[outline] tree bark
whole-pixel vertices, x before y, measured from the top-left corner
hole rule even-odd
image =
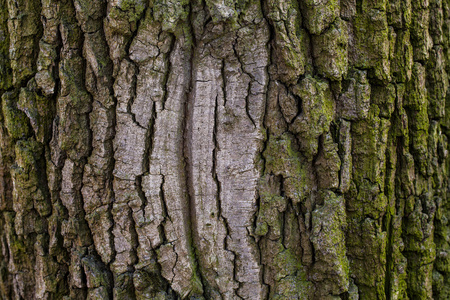
[[[191,0],[0,0],[0,299],[450,299],[450,270],[449,178],[450,93],[447,73],[450,68],[450,1],[370,0],[260,0]]]

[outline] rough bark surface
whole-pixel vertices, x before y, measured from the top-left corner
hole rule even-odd
[[[205,0],[0,0],[0,299],[396,299],[450,299],[450,183],[449,179],[450,93],[447,74],[450,70],[450,0],[367,0]]]

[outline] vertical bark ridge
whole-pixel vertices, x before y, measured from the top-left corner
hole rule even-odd
[[[216,125],[217,99],[224,96],[219,95],[220,91],[220,79],[221,60],[213,58],[208,50],[198,47],[194,53],[193,62],[192,88],[190,108],[192,112],[188,117],[188,135],[190,168],[189,172],[192,184],[191,200],[195,218],[195,241],[198,246],[199,255],[200,267],[207,283],[207,293],[215,300],[223,293],[231,297],[235,294],[234,290],[238,288],[238,284],[229,279],[233,277],[233,265],[234,255],[226,250],[226,243],[227,229],[221,215],[219,187],[216,171],[216,155],[219,150],[216,141],[217,132]],[[205,174],[204,170],[212,171]],[[201,38],[197,43],[202,43]]]
[[[83,207],[94,246],[89,255],[82,258],[88,292],[87,297],[101,296],[106,297],[112,296],[111,289],[113,284],[110,271],[108,267],[113,258],[114,252],[111,246],[113,241],[112,232],[112,216],[109,209],[114,196],[112,188],[112,174],[114,162],[113,157],[113,146],[112,141],[114,137],[115,115],[116,100],[113,93],[112,63],[109,58],[108,47],[105,36],[103,24],[103,19],[106,15],[106,5],[100,1],[93,1],[88,3],[81,1],[75,1],[76,16],[83,32],[83,56],[87,62],[84,76],[86,89],[92,97],[92,109],[89,114],[89,124],[92,133],[90,151],[83,173],[83,185],[81,191],[84,201]],[[104,280],[94,282],[90,275],[103,276]]]
[[[46,254],[46,218],[51,214],[51,206],[48,200],[48,192],[46,178],[39,175],[45,173],[45,162],[43,145],[47,129],[39,117],[47,112],[37,111],[39,106],[47,100],[35,94],[36,90],[34,81],[30,80],[36,71],[37,44],[42,35],[42,26],[38,20],[41,13],[41,5],[39,1],[23,2],[17,2],[5,1],[2,5],[2,55],[2,81],[1,87],[2,99],[2,160],[6,169],[2,173],[2,179],[3,187],[10,189],[2,192],[2,200],[1,209],[3,213],[2,219],[5,223],[2,248],[3,264],[2,268],[5,273],[5,283],[2,290],[2,295],[26,297],[33,297],[34,293],[42,294],[40,272],[44,263],[49,258]],[[28,118],[32,114],[38,114],[30,123]],[[7,277],[8,272],[13,276]],[[39,124],[43,127],[38,130]]]
[[[12,184],[10,172],[10,167],[13,162],[11,142],[5,123],[5,118],[3,108],[0,113],[0,138],[1,142],[0,151],[0,166],[0,181],[1,197],[0,212],[1,210],[0,220],[1,228],[7,228],[7,223],[10,219],[9,216],[12,210]],[[8,23],[8,12],[6,0],[0,2],[0,27],[1,36],[0,43],[0,75],[2,79],[0,86],[0,93],[2,97],[5,91],[10,88],[12,83],[11,68],[9,60],[9,40]],[[0,297],[4,298],[13,297],[13,292],[12,288],[13,280],[13,273],[8,271],[8,267],[10,259],[10,252],[9,248],[11,247],[8,243],[8,235],[6,230],[2,230],[0,234],[1,241],[0,246],[0,270],[1,274]]]
[[[105,39],[102,20],[106,13],[106,6],[102,3],[93,1],[87,6],[79,1],[75,3],[78,21],[84,34],[83,55],[86,60],[85,83],[87,91],[92,95],[92,110],[89,115],[89,121],[92,132],[92,145],[88,160],[84,169],[82,195],[85,200],[84,205],[87,220],[91,227],[101,225],[106,226],[100,230],[92,231],[94,243],[101,256],[103,263],[109,264],[112,256],[110,227],[112,226],[108,207],[112,200],[112,169],[113,163],[112,140],[114,136],[115,114],[115,101],[112,92],[113,79],[111,75],[112,71],[112,63],[109,59],[108,46]]]
[[[192,243],[191,222],[195,221],[190,219],[189,190],[185,163],[184,140],[185,124],[185,110],[190,79],[190,66],[185,59],[191,55],[191,49],[187,41],[190,37],[181,31],[174,34],[179,37],[174,45],[170,57],[172,71],[168,75],[164,110],[160,101],[156,110],[157,117],[155,124],[154,140],[150,162],[150,176],[163,177],[161,200],[168,216],[163,224],[166,240],[158,244],[159,248],[157,252],[159,261],[162,267],[162,275],[168,280],[172,282],[173,289],[182,295],[182,297],[199,295],[203,294],[202,280],[198,277],[195,254]]]

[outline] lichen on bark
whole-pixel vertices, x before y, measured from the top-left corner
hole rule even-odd
[[[0,299],[449,299],[450,291],[449,157],[450,97],[448,78],[450,6],[448,1],[372,0],[260,0],[154,0],[0,0]]]

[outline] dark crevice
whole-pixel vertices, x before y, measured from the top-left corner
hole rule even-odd
[[[141,24],[146,18],[147,14],[147,10],[150,9],[146,4],[143,12],[142,12],[140,17],[136,22],[136,27],[134,31],[131,31],[131,34],[125,46],[125,50],[124,51],[128,57],[126,58],[129,58],[130,50],[131,45],[138,33],[141,26]],[[147,3],[145,1],[144,4],[145,4]],[[119,9],[121,8],[117,7],[115,8],[119,8]]]
[[[221,196],[222,190],[221,183],[218,177],[217,170],[217,160],[218,162],[217,154],[219,150],[220,152],[219,144],[217,140],[217,129],[219,125],[218,114],[218,96],[217,94],[215,100],[214,113],[214,117],[213,140],[214,144],[213,155],[213,159],[212,174],[217,188],[216,197],[217,208],[218,214],[217,218],[221,221],[224,226],[226,233],[224,241],[223,240],[225,250],[231,252],[233,255],[233,280],[240,285],[240,283],[237,279],[237,270],[236,265],[237,261],[237,254],[228,247],[227,239],[230,238],[231,240],[231,230],[227,218],[223,215],[222,210]],[[239,296],[237,293],[239,289],[236,290],[236,295]],[[225,86],[225,80],[224,83]]]
[[[251,87],[252,81],[249,81],[247,89],[246,97],[245,102],[245,106],[246,114],[248,118],[251,122],[252,123],[254,128],[256,129],[257,127],[255,120],[253,118],[250,113],[249,108],[249,104],[250,102],[249,97],[251,93]]]
[[[161,181],[160,192],[160,198],[162,203],[163,215],[163,216],[165,220],[161,223],[164,224],[167,218],[171,223],[172,221],[172,220],[168,212],[167,202],[166,202],[164,190],[165,181],[165,177],[164,175],[160,175],[162,179]],[[163,230],[164,235],[163,238],[166,242],[167,240],[167,238],[165,236],[165,231]]]
[[[233,48],[234,54],[240,65],[240,68],[244,74],[248,76],[249,78],[246,95],[245,100],[245,112],[248,118],[251,122],[254,128],[257,128],[256,124],[249,111],[249,96],[251,93],[251,84],[256,81],[253,75],[245,70],[245,65],[242,61],[236,49],[236,45],[238,42],[238,36],[236,36],[236,38],[233,43]],[[226,92],[225,86],[226,82],[225,76],[223,76],[224,80],[224,83],[223,88]],[[226,97],[226,94],[224,94],[224,97]]]
[[[183,133],[182,156],[184,160],[185,178],[185,182],[187,191],[186,195],[187,205],[187,215],[186,217],[188,224],[185,224],[187,228],[188,245],[188,251],[190,251],[193,258],[193,270],[200,280],[202,287],[202,292],[204,292],[207,285],[201,270],[201,266],[198,257],[200,254],[196,248],[195,241],[198,240],[198,233],[196,223],[196,218],[194,198],[194,190],[191,160],[192,155],[191,151],[192,137],[193,110],[194,102],[194,97],[192,92],[195,85],[195,72],[197,42],[194,31],[193,23],[193,11],[192,2],[189,5],[189,13],[186,26],[189,28],[185,31],[185,38],[191,42],[185,49],[189,62],[189,69],[184,71],[189,75],[187,80],[186,93],[184,100],[183,123]],[[190,295],[193,296],[201,296],[199,295]]]
[[[225,69],[225,61],[226,60],[222,59],[221,71],[221,75],[223,83],[221,87],[222,87],[223,99],[224,103],[223,106],[226,107],[227,105],[227,91],[226,93],[227,79]],[[216,107],[217,105],[217,97],[216,99]]]
[[[171,40],[170,51],[166,54],[164,55],[167,62],[167,68],[165,72],[166,75],[165,76],[163,80],[163,86],[165,87],[161,105],[163,111],[165,109],[165,105],[167,100],[168,94],[167,86],[172,69],[172,64],[170,58],[174,48],[176,39],[174,36]]]

